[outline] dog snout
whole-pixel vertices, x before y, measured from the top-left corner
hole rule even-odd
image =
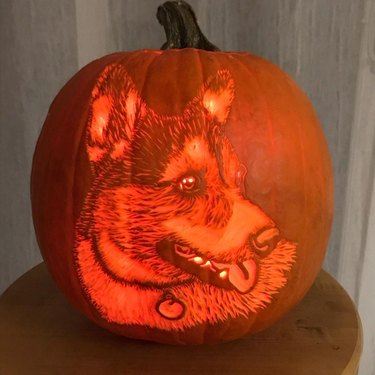
[[[265,256],[269,254],[277,245],[280,239],[280,231],[275,227],[267,227],[263,228],[254,235],[250,237],[249,241],[252,248],[257,254],[261,256]]]

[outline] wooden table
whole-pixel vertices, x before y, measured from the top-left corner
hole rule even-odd
[[[142,342],[116,336],[96,326],[71,308],[57,289],[42,262],[15,282],[0,298],[0,375],[27,374],[83,374],[189,374],[314,375],[356,374],[362,347],[362,334],[360,320],[353,304],[345,291],[330,275],[322,270],[310,291],[297,307],[277,324],[263,332],[229,343],[208,346],[178,347]]]

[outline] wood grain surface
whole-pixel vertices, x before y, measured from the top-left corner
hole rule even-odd
[[[207,346],[179,347],[143,342],[116,336],[96,326],[78,313],[67,303],[54,284],[43,263],[19,278],[0,298],[0,374],[148,374],[244,374],[317,375],[356,374],[362,348],[362,333],[360,320],[352,302],[343,288],[326,272],[322,271],[304,299],[297,307],[274,326],[260,333],[229,343]]]

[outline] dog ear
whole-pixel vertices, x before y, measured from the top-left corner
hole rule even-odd
[[[113,158],[121,156],[129,146],[134,134],[135,125],[139,119],[145,115],[146,107],[132,81],[127,73],[121,65],[111,65],[106,68],[100,76],[92,92],[89,120],[87,131],[87,149],[90,160],[94,162],[98,161],[108,154]]]
[[[228,70],[220,70],[211,78],[207,81],[203,88],[202,103],[209,116],[215,119],[222,125],[226,122],[234,97],[234,81]]]

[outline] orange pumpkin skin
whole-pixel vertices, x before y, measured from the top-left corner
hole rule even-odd
[[[91,63],[78,72],[61,90],[51,105],[34,154],[31,184],[31,194],[34,224],[41,252],[51,274],[70,302],[97,324],[121,335],[164,343],[193,344],[227,341],[268,327],[299,302],[312,284],[322,264],[331,226],[333,201],[331,164],[327,147],[314,111],[307,98],[287,75],[268,61],[246,53],[209,52],[194,49],[162,51],[146,50],[108,55]],[[263,227],[270,228],[279,235],[272,251],[262,255],[249,246],[251,235],[262,233]],[[236,190],[234,173],[241,165],[247,173],[241,186]],[[167,128],[170,147],[151,145]],[[233,222],[239,228],[235,238],[224,235]],[[191,161],[190,148],[204,150],[201,156]],[[213,269],[203,270],[201,262],[208,260]],[[144,155],[154,155],[155,160],[142,160]],[[186,200],[193,202],[188,210],[183,204]],[[165,245],[164,237],[174,238]],[[249,227],[242,225],[249,216]]]

